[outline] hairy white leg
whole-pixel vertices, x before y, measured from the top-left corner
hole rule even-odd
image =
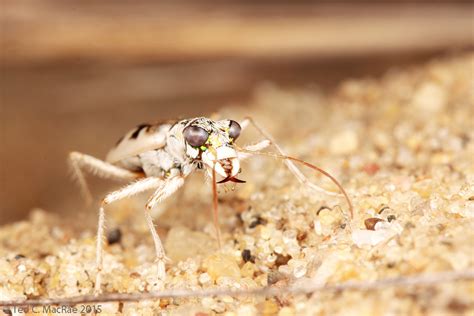
[[[260,151],[270,146],[271,144],[272,143],[268,140],[264,140],[252,145],[248,145],[242,148],[246,151],[255,152],[256,152]],[[252,156],[252,153],[246,152],[239,152],[238,155],[240,160],[244,160]]]
[[[284,163],[285,163],[287,167],[300,182],[301,183],[317,191],[322,192],[328,195],[338,196],[341,194],[328,191],[315,184],[308,180],[304,174],[300,170],[292,161],[288,159],[284,159]],[[242,130],[250,124],[252,124],[257,131],[271,144],[273,145],[281,156],[286,156],[286,155],[282,148],[277,144],[271,135],[267,132],[258,124],[250,117],[247,117],[240,123]],[[249,149],[253,151],[258,151],[256,150]]]
[[[105,211],[102,205],[99,210],[99,214],[97,230],[96,245],[96,277],[94,289],[94,294],[97,295],[101,293],[102,272],[103,258],[103,244],[104,240],[105,218]]]
[[[248,126],[250,122],[250,118],[246,117],[243,121],[239,122],[239,124],[241,127],[241,132],[245,130]]]
[[[158,204],[178,190],[184,183],[184,178],[179,176],[163,181],[162,183],[156,190],[152,197],[148,201],[145,208],[145,218],[149,229],[152,235],[154,243],[156,255],[156,260],[158,267],[158,278],[163,281],[166,277],[165,262],[169,260],[166,256],[161,240],[159,236],[156,231],[150,211]]]
[[[150,211],[155,205],[160,203],[179,189],[184,183],[184,178],[180,176],[177,176],[172,178],[162,181],[162,183],[156,190],[152,197],[147,201],[146,208]]]
[[[105,213],[104,206],[121,199],[132,196],[139,193],[159,187],[164,181],[158,178],[148,177],[150,178],[145,178],[128,185],[123,188],[108,194],[103,200],[99,211],[99,215],[97,231],[96,258],[96,266],[97,272],[94,292],[96,295],[101,293],[101,282],[103,262],[103,244],[104,240],[105,218]]]
[[[87,204],[92,203],[92,196],[85,180],[83,170],[85,170],[100,177],[121,180],[131,180],[139,178],[142,175],[116,166],[91,156],[77,152],[71,152],[69,155],[69,161],[74,177],[78,182],[80,187],[81,192]]]

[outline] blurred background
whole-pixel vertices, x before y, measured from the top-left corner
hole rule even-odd
[[[80,203],[79,191],[69,177],[66,161],[68,151],[76,150],[102,158],[119,137],[130,128],[140,123],[167,118],[207,115],[228,104],[245,104],[260,83],[271,82],[286,88],[317,85],[327,94],[342,80],[357,77],[377,76],[391,68],[418,63],[436,57],[473,48],[473,11],[472,2],[442,1],[315,2],[303,1],[191,1],[74,1],[2,0],[1,5],[0,74],[0,224],[23,218],[34,206],[58,213],[70,199]]]

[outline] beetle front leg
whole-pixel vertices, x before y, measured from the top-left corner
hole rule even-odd
[[[317,185],[308,180],[307,178],[293,162],[289,159],[284,159],[285,164],[289,170],[298,180],[301,184],[311,188],[316,191],[324,193],[331,196],[340,196],[340,194],[328,191]],[[254,119],[250,117],[246,117],[241,124],[242,129],[246,128],[250,124],[257,130],[259,134],[265,138],[265,141],[269,141],[269,145],[273,145],[277,151],[280,156],[286,156],[286,154],[280,146],[278,145],[270,134],[258,124],[256,123]],[[255,150],[249,149],[252,151],[259,151]]]
[[[258,152],[270,146],[271,144],[272,143],[268,140],[264,140],[260,142],[252,145],[248,145],[244,147],[243,148],[244,151],[240,151],[238,154],[240,160],[244,160],[252,156],[252,153],[250,152]]]
[[[169,260],[166,256],[161,240],[159,236],[156,231],[150,211],[158,204],[177,191],[184,183],[184,178],[180,176],[177,176],[164,181],[157,189],[150,199],[148,201],[145,207],[145,219],[147,223],[149,229],[152,235],[154,243],[156,255],[156,261],[158,265],[158,280],[164,280],[166,276],[165,262]]]

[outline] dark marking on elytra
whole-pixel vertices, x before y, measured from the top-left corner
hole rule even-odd
[[[138,125],[135,131],[131,134],[130,139],[136,139],[138,136],[141,130],[145,129],[145,127],[148,131],[151,126],[150,124],[141,124],[139,125]]]

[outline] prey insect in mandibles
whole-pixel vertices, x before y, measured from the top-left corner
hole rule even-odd
[[[304,161],[285,155],[269,134],[249,117],[240,123],[233,120],[215,120],[201,117],[165,124],[141,124],[125,135],[108,154],[105,161],[77,152],[70,153],[70,163],[86,199],[92,201],[82,170],[86,170],[100,177],[132,181],[131,183],[116,191],[107,194],[101,203],[98,222],[96,254],[97,273],[95,284],[95,294],[101,293],[102,250],[105,218],[105,206],[115,201],[149,190],[155,190],[146,203],[144,213],[147,224],[154,241],[158,267],[158,279],[165,279],[165,263],[167,259],[160,239],[155,229],[150,212],[152,208],[177,191],[185,183],[185,178],[195,170],[202,169],[212,179],[213,197],[213,214],[217,240],[220,247],[221,239],[218,223],[217,201],[217,184],[229,182],[245,183],[237,177],[241,169],[240,162],[255,154],[265,155],[283,159],[289,169],[303,185],[321,191],[325,191],[308,180],[293,162],[297,162],[322,173],[333,181],[337,185],[347,201],[352,215],[353,209],[349,198],[337,180],[325,171]],[[251,123],[265,139],[256,144],[240,148],[235,142],[240,134]],[[271,145],[279,152],[275,154],[260,151]]]

